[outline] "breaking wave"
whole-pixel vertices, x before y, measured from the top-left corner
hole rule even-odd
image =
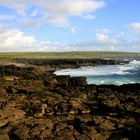
[[[121,65],[111,65],[101,66],[91,67],[93,66],[87,67],[83,67],[76,69],[67,69],[59,70],[54,73],[57,75],[70,75],[72,77],[84,76],[87,77],[87,83],[90,84],[94,84],[98,85],[105,84],[112,84],[119,85],[131,83],[140,83],[140,61],[136,60],[132,60],[129,64]]]

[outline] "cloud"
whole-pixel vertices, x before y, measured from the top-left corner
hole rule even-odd
[[[15,10],[19,16],[26,18],[25,20],[30,19],[30,17],[34,17],[37,16],[39,11],[42,11],[42,14],[45,20],[45,25],[47,20],[48,23],[55,24],[69,24],[69,17],[76,16],[83,18],[90,19],[96,18],[93,16],[93,12],[100,8],[102,8],[105,4],[105,2],[103,1],[91,0],[40,0],[42,1],[36,0],[21,0],[23,1],[15,0],[0,0],[0,5],[2,5],[6,7],[11,8]],[[33,11],[31,7],[35,7],[35,9]],[[34,19],[32,20],[37,20],[35,19]],[[30,20],[29,21],[30,23]]]
[[[26,34],[18,29],[8,29],[0,33],[0,42],[2,42],[0,46],[0,51],[3,52],[17,52],[22,51],[26,52],[37,51],[76,51],[93,51],[91,50],[98,51],[120,51],[125,50],[129,51],[129,49],[124,49],[124,47],[128,48],[132,49],[134,49],[138,50],[139,47],[137,42],[133,42],[129,43],[130,42],[125,42],[124,40],[118,41],[109,37],[108,35],[108,37],[104,35],[99,35],[97,36],[102,38],[101,39],[90,41],[86,41],[63,44],[64,43],[45,41],[39,41],[32,36]],[[117,41],[117,43],[115,42],[112,41]]]
[[[53,16],[48,16],[47,19],[48,22],[52,24],[61,25],[61,24],[64,25],[69,25],[69,22],[66,16],[56,15],[51,15]]]
[[[132,23],[126,26],[131,30],[131,34],[133,35],[133,39],[134,37],[136,41],[139,42],[139,45],[140,43],[139,39],[140,41],[140,22],[134,22],[136,23]]]
[[[30,18],[28,19],[29,18],[25,19],[27,18],[19,20],[20,24],[20,27],[23,28],[30,28],[39,27],[47,23],[45,19],[43,18],[45,17],[41,18],[43,17],[35,19]]]
[[[3,32],[0,32],[0,43],[1,41],[0,47],[0,51],[4,52],[5,51],[21,51],[32,50],[32,48],[33,46],[35,50],[36,45],[36,41],[34,37],[26,35],[22,32],[17,29],[9,29],[11,30],[7,30]]]
[[[98,33],[96,33],[96,40],[100,42],[104,43],[109,41],[109,36],[104,34]]]
[[[18,29],[9,29],[5,26],[0,24],[0,43],[1,41],[0,48],[0,52],[20,52],[43,51],[62,51],[66,50],[66,45],[57,42],[53,42],[45,41],[46,42],[35,40],[37,39],[33,36],[28,35]]]
[[[2,31],[4,32],[0,32],[0,42],[2,42],[0,46],[0,51],[3,52],[14,52],[25,51],[23,52],[30,51],[66,51],[90,50],[106,50],[111,49],[111,45],[108,45],[110,42],[107,45],[107,41],[106,43],[102,43],[97,41],[91,41],[86,42],[86,41],[81,42],[69,43],[65,44],[57,42],[43,41],[39,41],[32,36],[26,34],[18,29],[6,29]],[[1,29],[2,29],[6,28],[2,25],[1,24]],[[73,30],[75,30],[74,27]],[[104,37],[105,39],[105,36]]]
[[[99,29],[99,32],[96,32],[96,38],[92,40],[86,40],[70,43],[66,43],[66,44],[58,42],[52,41],[54,42],[46,41],[41,41],[37,40],[34,36],[29,35],[18,29],[9,29],[7,26],[0,24],[0,43],[1,41],[0,48],[0,52],[12,52],[25,51],[23,52],[32,51],[77,51],[117,51],[136,52],[140,52],[140,48],[139,46],[140,42],[139,39],[135,40],[136,39],[131,39],[129,40],[124,38],[127,38],[126,33],[122,35],[122,32],[116,34],[102,33],[101,33]],[[73,32],[73,33],[77,32],[77,27],[73,26],[72,28],[71,26],[71,32]]]
[[[56,0],[49,1],[49,4],[47,5],[42,6],[45,10],[48,14],[49,12],[49,18],[55,19],[54,21],[53,19],[53,23],[55,20],[56,24],[57,22],[59,23],[61,18],[61,22],[64,23],[67,21],[70,16],[81,16],[81,17],[85,14],[89,14],[98,9],[99,8],[101,8],[104,4],[104,2],[97,2],[94,0],[63,0],[59,1],[59,5],[55,4],[56,2]],[[51,20],[48,21],[52,22]]]
[[[134,22],[136,23],[132,23],[127,26],[134,31],[137,31],[135,32],[139,31],[140,33],[140,22]]]
[[[0,5],[10,8],[15,9],[18,14],[23,16],[24,14],[25,16],[26,11],[25,13],[26,5],[23,1],[25,0],[21,1],[17,0],[0,0]]]
[[[0,33],[5,31],[7,28],[7,26],[2,24],[0,24]]]

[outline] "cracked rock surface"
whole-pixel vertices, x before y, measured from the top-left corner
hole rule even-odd
[[[105,86],[87,85],[85,83],[85,79],[80,77],[72,80],[69,76],[64,77],[62,76],[57,77],[50,73],[45,73],[40,70],[39,72],[34,72],[34,69],[13,67],[9,70],[7,70],[7,76],[17,76],[12,81],[7,78],[2,77],[0,81],[0,140],[69,140],[139,140],[140,136],[140,84],[135,84],[119,86],[111,86],[103,85]],[[81,81],[76,83],[76,80]],[[28,76],[29,73],[30,79]]]

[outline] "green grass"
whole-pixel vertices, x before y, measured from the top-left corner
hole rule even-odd
[[[78,51],[80,52],[20,52],[4,53],[0,53],[0,61],[11,61],[15,59],[16,58],[22,58],[39,59],[60,59],[64,58],[64,59],[81,58],[87,59],[90,58],[134,58],[139,57],[140,59],[140,53],[133,53],[117,52],[100,52],[102,51],[98,52],[96,51],[82,52]]]
[[[122,57],[126,58],[135,57],[140,57],[140,53],[133,53],[117,52],[100,52],[92,51],[90,52],[20,52],[4,53],[0,53],[0,58],[30,58],[37,59],[42,58],[46,59],[49,58],[120,58]]]

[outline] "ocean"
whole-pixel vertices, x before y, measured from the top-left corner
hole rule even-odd
[[[74,77],[85,76],[87,80],[88,85],[89,84],[102,85],[111,85],[111,84],[115,85],[119,85],[135,83],[140,83],[140,59],[131,59],[129,64],[119,65],[109,65],[95,66],[83,67],[76,69],[65,69],[59,70],[54,73],[57,75],[71,75],[69,76]]]

